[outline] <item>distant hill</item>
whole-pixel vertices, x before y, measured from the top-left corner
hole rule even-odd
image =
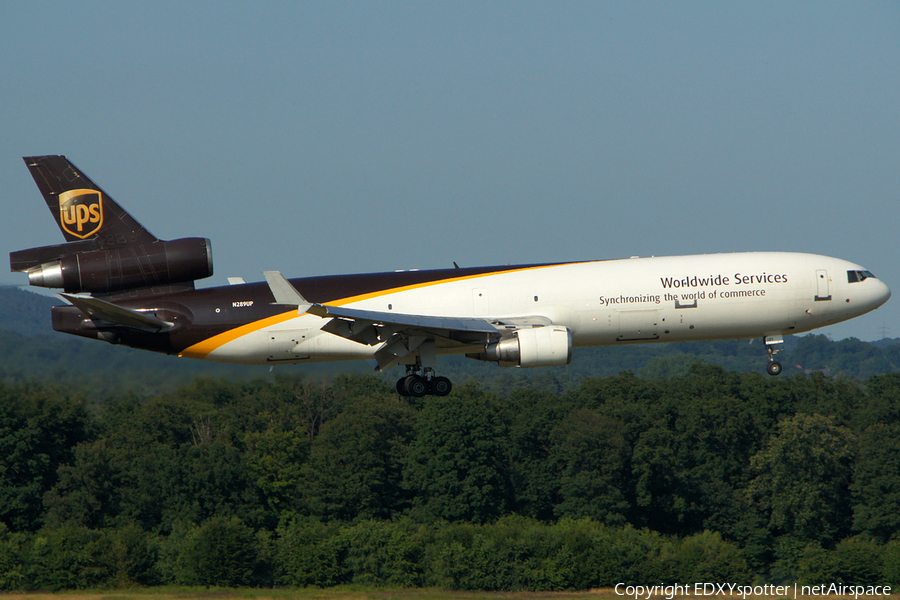
[[[884,338],[877,341],[870,342],[873,346],[880,348],[886,348],[895,345],[900,344],[900,338]]]
[[[50,320],[50,307],[64,303],[61,300],[23,290],[14,286],[0,286],[0,305],[3,309],[0,313],[0,329],[17,333],[27,336],[44,334],[61,335],[53,331]]]
[[[172,389],[199,377],[247,379],[272,377],[269,367],[222,364],[181,358],[116,346],[54,332],[50,323],[50,308],[62,301],[9,286],[1,286],[0,292],[0,380],[8,382],[50,381],[94,395],[113,397],[124,393],[153,394]],[[565,367],[530,369],[507,369],[458,356],[441,357],[439,372],[458,383],[476,379],[486,388],[501,392],[527,386],[559,391],[575,388],[586,378],[618,375],[623,371],[632,371],[643,377],[665,379],[685,373],[696,362],[709,362],[733,371],[764,372],[766,353],[761,340],[745,340],[636,345],[577,349],[571,364]],[[787,336],[784,352],[778,357],[785,366],[783,377],[796,373],[822,372],[829,375],[864,379],[876,374],[900,371],[900,340],[895,339],[869,343],[852,338],[833,342],[823,335]],[[277,367],[275,373],[329,379],[342,373],[369,373],[373,369],[365,360]],[[383,375],[386,381],[392,382],[403,373],[399,367]]]

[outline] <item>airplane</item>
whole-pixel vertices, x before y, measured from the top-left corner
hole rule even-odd
[[[67,242],[10,253],[11,271],[27,273],[30,285],[58,289],[68,304],[51,308],[53,329],[61,332],[183,357],[240,364],[270,365],[358,359],[372,360],[382,372],[399,364],[407,368],[395,387],[402,396],[448,395],[452,381],[436,375],[437,355],[459,354],[504,366],[537,367],[569,365],[575,347],[762,337],[768,356],[767,373],[778,376],[783,367],[774,357],[782,348],[784,335],[801,333],[863,315],[887,302],[891,290],[864,267],[841,259],[806,253],[762,252],[593,260],[557,263],[416,270],[287,279],[278,271],[264,271],[265,282],[249,283],[233,277],[225,287],[195,288],[195,282],[213,275],[211,242],[203,237],[160,241],[63,156],[36,156],[23,158]]]

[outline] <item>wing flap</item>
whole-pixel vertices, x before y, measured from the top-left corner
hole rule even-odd
[[[393,325],[408,328],[427,330],[442,330],[471,333],[483,333],[492,334],[498,332],[498,327],[485,319],[479,318],[453,317],[442,317],[373,311],[317,304],[310,307],[307,312],[323,317],[329,317],[352,320],[358,322],[364,321],[373,324]]]

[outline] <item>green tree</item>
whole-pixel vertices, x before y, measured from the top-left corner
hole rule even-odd
[[[506,513],[513,502],[509,463],[510,454],[508,425],[500,419],[496,397],[484,393],[472,384],[458,387],[450,396],[430,398],[418,416],[415,439],[410,446],[405,472],[406,486],[415,495],[414,503],[415,513],[422,518],[455,521],[488,522]]]
[[[865,403],[858,408],[854,421],[857,429],[862,430],[873,424],[900,424],[900,373],[890,373],[873,377],[867,380],[865,387]],[[900,343],[894,347],[900,349]]]
[[[103,529],[99,542],[100,549],[100,560],[107,566],[108,575],[107,584],[121,588],[132,587],[136,585],[155,585],[159,583],[159,575],[156,568],[156,563],[158,558],[156,545],[150,534],[142,529],[137,523],[129,522],[114,528]]]
[[[413,409],[395,395],[385,398],[375,398],[353,403],[341,413],[324,424],[309,458],[305,480],[305,494],[312,514],[328,519],[351,520],[359,518],[368,519],[388,519],[409,505],[410,494],[403,487],[403,466],[407,450],[413,434]]]
[[[121,492],[125,485],[114,442],[105,437],[94,441],[78,445],[74,452],[75,456],[74,465],[64,465],[59,468],[60,481],[45,497],[48,523],[58,525],[68,522],[75,522],[92,529],[98,529],[109,526],[114,519],[121,514],[123,501]]]
[[[586,517],[612,525],[624,525],[629,506],[625,495],[629,449],[625,443],[620,424],[589,409],[578,409],[566,416],[552,432],[549,462],[549,469],[558,473],[558,492],[559,500],[555,508],[556,516],[576,519]]]
[[[13,533],[9,531],[6,525],[0,522],[0,590],[17,590],[25,588],[28,582],[27,576],[28,558],[28,547],[31,541],[30,534],[22,533]]]
[[[838,581],[854,585],[874,585],[883,582],[884,558],[883,560],[884,547],[872,540],[858,535],[841,541],[836,546],[833,552],[833,560]]]
[[[882,577],[883,581],[894,586],[900,586],[900,540],[893,540],[882,547],[883,566]]]
[[[555,508],[559,500],[559,472],[551,460],[553,432],[574,408],[572,404],[551,393],[525,389],[517,390],[505,398],[502,417],[509,423],[512,481],[515,491],[515,513],[547,521],[555,519]]]
[[[66,394],[52,388],[22,387],[10,387],[0,384],[0,521],[14,531],[35,531],[41,527],[43,516],[43,497],[56,483],[60,466],[72,463],[73,449],[78,443],[88,440],[94,433],[83,400],[71,398]]]
[[[853,530],[867,533],[884,542],[900,537],[900,422],[890,424],[873,424],[859,435],[859,452],[855,465],[855,476],[851,488],[853,499]]]
[[[65,589],[82,589],[99,586],[107,583],[110,577],[110,570],[102,558],[101,532],[72,523],[50,528],[44,528],[35,535],[28,558],[28,587],[35,589],[60,590]]]
[[[238,517],[213,517],[191,532],[185,542],[182,558],[188,579],[186,583],[194,585],[219,586],[248,586],[256,584],[255,574],[259,568],[259,548],[255,533],[237,518]]]
[[[797,376],[787,379],[788,389],[792,399],[792,410],[801,413],[828,415],[832,417],[837,425],[849,426],[853,424],[852,415],[866,404],[865,393],[857,381],[843,377],[828,377],[818,371],[807,376]]]
[[[349,582],[351,575],[344,563],[346,553],[345,540],[339,537],[341,527],[337,522],[323,523],[318,520],[299,517],[289,519],[278,527],[276,563],[279,583],[283,585],[327,587]]]
[[[245,434],[243,442],[246,449],[242,457],[243,463],[249,477],[258,489],[268,509],[280,516],[285,512],[306,510],[306,496],[305,467],[310,451],[309,440],[304,429],[300,427],[285,429],[277,426],[261,432],[249,432]]]
[[[352,583],[393,587],[420,587],[424,584],[426,547],[432,536],[430,532],[433,528],[413,523],[406,518],[394,522],[365,520],[360,521],[351,526],[343,527],[339,535],[339,545],[346,550],[344,562],[352,578]]]
[[[764,447],[751,458],[751,472],[754,477],[747,488],[751,501],[768,519],[768,528],[776,534],[787,534],[799,540],[820,542],[824,545],[833,544],[850,530],[850,487],[856,439],[852,431],[836,424],[834,418],[817,414],[799,414],[780,422],[776,432],[770,436]]]
[[[669,567],[664,579],[675,582],[692,581],[702,582],[725,581],[750,581],[751,571],[738,546],[724,540],[718,532],[704,531],[679,540],[675,539],[665,545],[659,559]]]
[[[638,507],[635,521],[666,533],[698,534],[706,530],[717,531],[729,537],[735,536],[746,511],[742,495],[747,482],[746,468],[751,455],[761,448],[765,436],[780,414],[787,412],[785,398],[777,394],[772,382],[759,373],[730,373],[719,367],[696,364],[687,375],[672,379],[656,405],[649,407],[643,421],[648,429],[639,435],[635,443],[632,466]]]
[[[241,449],[223,438],[193,446],[182,446],[178,451],[179,469],[176,473],[177,478],[173,483],[173,496],[167,500],[167,520],[183,520],[193,522],[202,522],[215,517],[236,516],[249,523],[258,526],[269,523],[259,502],[259,492],[242,463]]]
[[[549,525],[511,514],[492,524],[456,524],[441,531],[437,537],[431,569],[436,580],[441,586],[457,589],[500,591],[513,590],[561,590],[572,586],[573,581],[580,580],[580,557],[575,556],[576,549],[568,543],[566,528]]]
[[[854,585],[874,585],[885,582],[884,561],[885,548],[874,541],[858,536],[841,540],[833,550],[826,550],[816,543],[810,543],[803,549],[797,562],[796,579],[799,583],[810,585],[826,582],[833,582]]]
[[[672,569],[661,558],[669,539],[655,531],[644,529],[636,529],[629,525],[622,528],[603,528],[593,531],[591,548],[586,562],[596,574],[597,580],[591,582],[591,587],[611,587],[620,582],[637,584],[660,581]]]

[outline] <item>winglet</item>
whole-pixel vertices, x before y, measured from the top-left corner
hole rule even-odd
[[[280,305],[297,306],[300,313],[304,313],[312,306],[279,271],[264,271],[264,275],[272,293],[275,299],[275,304]]]

